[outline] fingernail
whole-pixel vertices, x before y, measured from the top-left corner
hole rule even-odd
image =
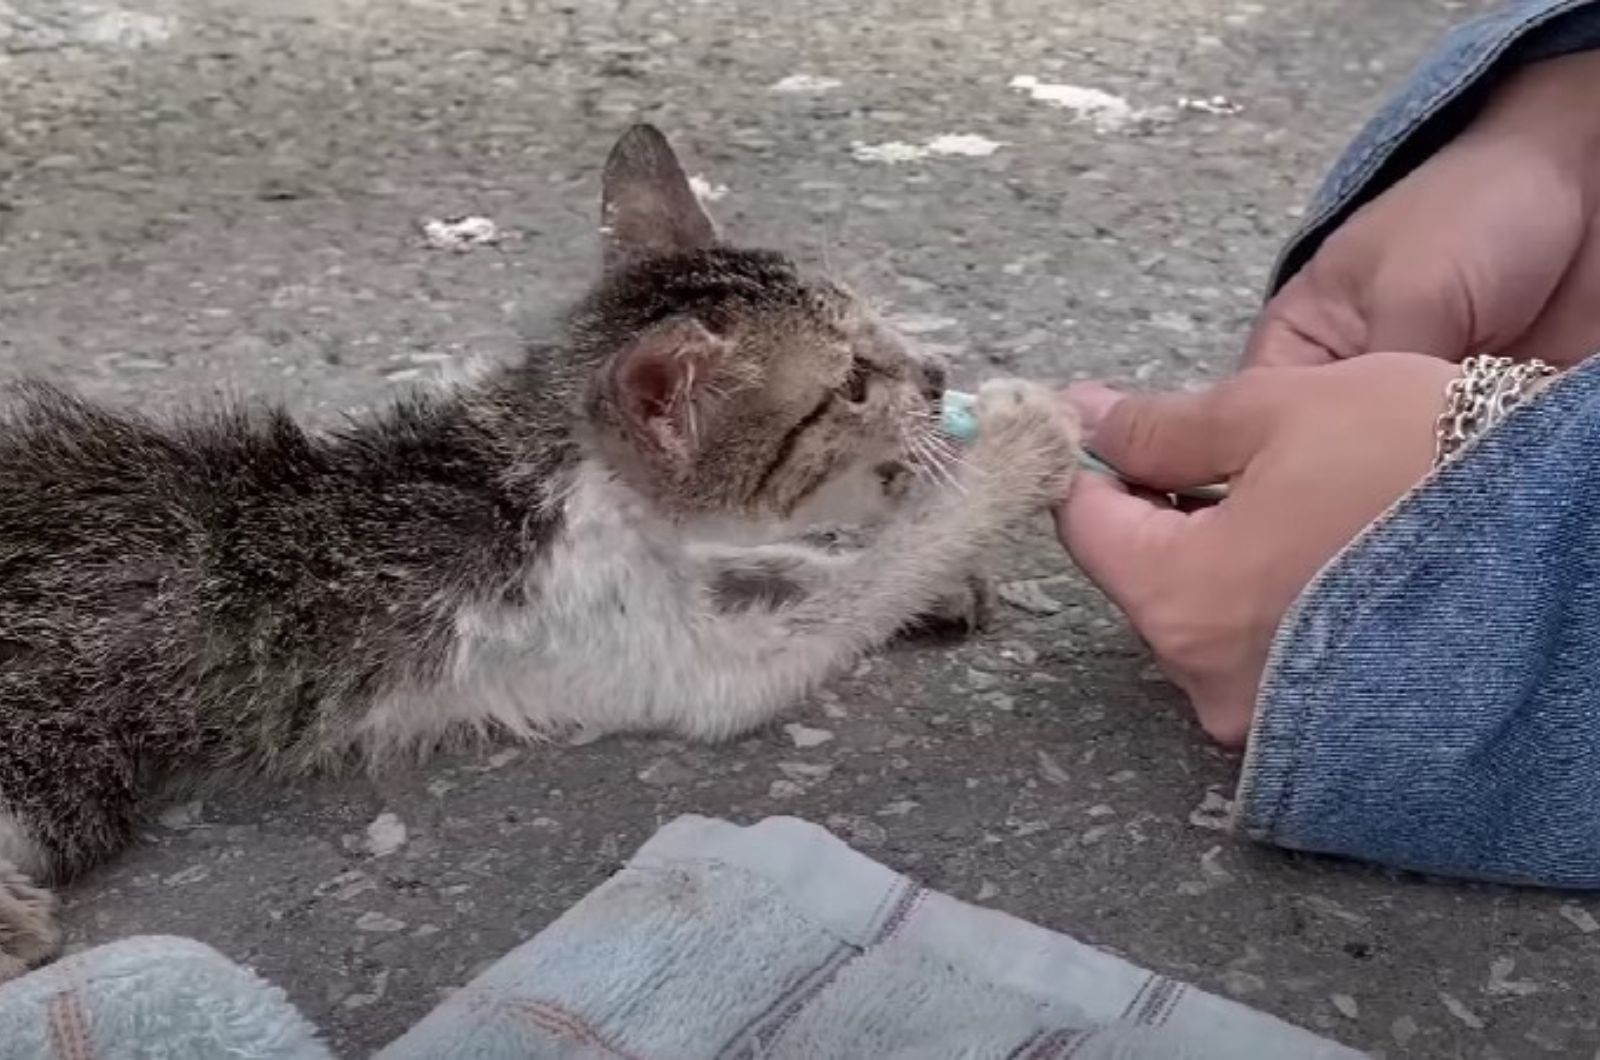
[[[1095,382],[1075,383],[1062,393],[1063,398],[1076,411],[1082,422],[1086,436],[1092,434],[1112,407],[1125,396],[1102,383]]]

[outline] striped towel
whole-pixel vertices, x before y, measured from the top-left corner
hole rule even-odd
[[[855,852],[814,824],[776,817],[749,827],[683,816],[651,838],[623,870],[436,1009],[374,1060],[856,1060],[1103,1060],[1331,1060],[1359,1055],[1263,1014],[1151,973],[1056,933],[932,892]],[[213,1060],[333,1060],[280,991],[197,942],[138,937],[78,954],[0,988],[0,1060]]]
[[[1088,1060],[1092,1058],[1332,1060],[1360,1055],[1265,1015],[1144,970],[1059,934],[932,892],[859,854],[815,825],[791,818],[771,818],[749,827],[693,816],[676,819],[646,843],[628,865],[538,936],[511,953],[380,1054],[380,1060],[530,1060],[537,1057],[672,1060],[959,1058],[978,1060]]]

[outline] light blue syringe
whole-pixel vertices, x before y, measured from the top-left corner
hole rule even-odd
[[[978,425],[975,413],[976,395],[960,391],[946,390],[942,398],[941,428],[945,433],[962,442],[969,443],[977,436]],[[1173,491],[1176,496],[1199,501],[1214,503],[1223,500],[1228,494],[1228,484],[1219,483]],[[1085,450],[1080,450],[1080,465],[1089,470],[1114,477],[1130,485],[1137,485],[1104,461]]]

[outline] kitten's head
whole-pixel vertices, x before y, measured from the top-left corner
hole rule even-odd
[[[574,339],[596,369],[588,384],[585,413],[611,466],[674,515],[788,524],[871,517],[902,487],[906,468],[931,441],[945,375],[939,363],[914,351],[849,291],[824,277],[807,275],[780,253],[725,246],[664,137],[650,126],[635,126],[618,141],[605,167],[602,205],[605,275],[574,316]]]

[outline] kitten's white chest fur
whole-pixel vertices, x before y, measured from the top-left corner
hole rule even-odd
[[[500,727],[521,738],[571,730],[591,734],[648,727],[716,736],[748,725],[746,702],[770,697],[757,667],[727,665],[751,655],[754,644],[774,645],[778,622],[769,615],[742,614],[743,634],[715,612],[692,549],[633,492],[596,464],[582,466],[564,503],[563,531],[527,576],[527,605],[473,604],[455,614],[456,642],[444,682],[430,689],[403,689],[377,704],[360,726],[359,739],[376,752],[435,736],[451,726]]]

